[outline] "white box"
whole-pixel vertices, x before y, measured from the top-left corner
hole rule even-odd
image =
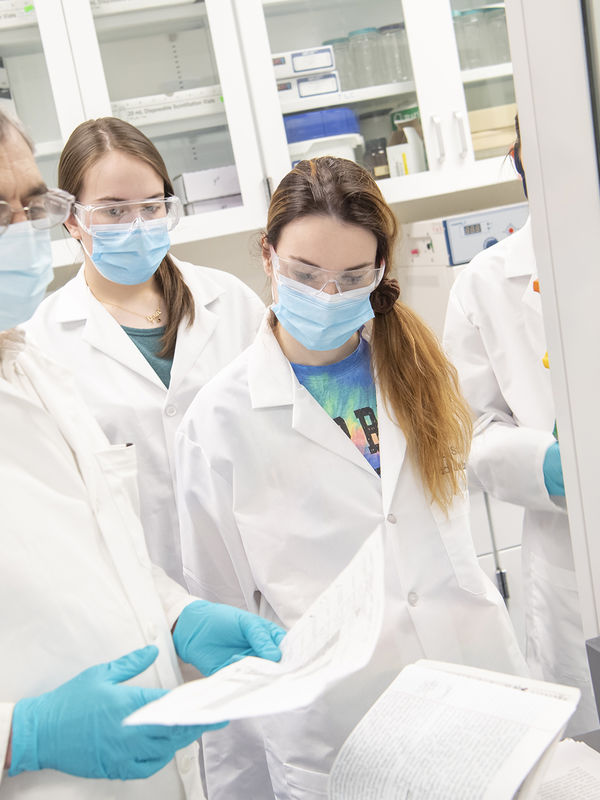
[[[240,188],[236,166],[228,166],[183,173],[175,178],[173,182],[175,191],[184,205],[192,203],[226,197],[240,194]]]
[[[328,45],[296,51],[272,54],[272,60],[274,72],[276,79],[301,76],[310,73],[330,72],[335,69],[335,61],[332,47]]]
[[[278,94],[280,102],[284,103],[298,99],[329,94],[338,93],[340,89],[339,79],[337,71],[308,77],[282,79],[277,84]]]
[[[228,208],[241,206],[243,202],[241,193],[229,196],[216,198],[185,204],[185,211],[186,215],[222,210]]]
[[[220,85],[177,91],[171,94],[162,94],[132,98],[111,102],[112,114],[135,125],[166,121],[223,112],[224,110]]]
[[[198,0],[91,0],[91,6],[94,16],[101,16],[114,13],[145,9],[149,8],[189,4]]]

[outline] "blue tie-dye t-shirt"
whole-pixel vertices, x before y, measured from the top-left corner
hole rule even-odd
[[[349,437],[377,473],[380,474],[380,459],[377,415],[376,392],[370,368],[370,351],[368,343],[361,337],[358,347],[351,355],[339,362],[324,366],[311,366],[292,363],[292,367],[299,381]]]

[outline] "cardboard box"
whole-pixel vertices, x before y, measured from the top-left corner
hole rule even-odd
[[[240,207],[243,203],[242,194],[236,194],[230,196],[210,199],[186,204],[185,209],[186,215],[216,211],[233,207]]]
[[[308,49],[272,54],[272,60],[274,72],[276,79],[302,76],[311,73],[332,72],[335,68],[335,61],[332,47],[328,45]]]
[[[517,110],[516,104],[507,104],[474,111],[468,113],[474,151],[478,159],[506,155],[516,138],[515,125],[514,121]]]
[[[333,71],[328,73],[307,77],[285,79],[277,83],[280,102],[284,103],[298,99],[323,95],[337,93],[341,90],[337,71]]]
[[[184,205],[236,195],[240,195],[240,188],[236,166],[228,166],[183,173],[174,179],[173,184],[176,193]]]
[[[224,110],[220,85],[216,85],[208,87],[199,87],[192,89],[178,91],[171,94],[163,94],[139,97],[111,102],[112,114],[135,125],[157,122],[163,122],[176,119],[219,113]]]

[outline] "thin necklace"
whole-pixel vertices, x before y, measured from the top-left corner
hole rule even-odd
[[[123,307],[117,304],[102,300],[97,296],[88,284],[87,284],[92,294],[101,304],[106,305],[124,310],[129,313],[145,319],[150,323],[161,322],[161,309],[159,304],[153,313],[146,315]]]

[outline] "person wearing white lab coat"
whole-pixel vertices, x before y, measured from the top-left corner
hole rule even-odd
[[[199,601],[150,562],[138,514],[135,446],[111,445],[77,393],[70,375],[27,342],[23,331],[14,327],[30,317],[52,278],[52,251],[48,228],[67,219],[73,198],[66,193],[47,189],[35,164],[31,147],[19,128],[0,113],[0,434],[0,492],[2,561],[0,571],[0,652],[0,799],[63,800],[185,800],[203,799],[196,741],[204,727],[125,727],[120,723],[129,713],[181,683],[178,657],[208,674],[248,650],[277,660],[282,633],[256,617],[239,618],[239,610]]]
[[[459,371],[461,386],[476,419],[472,449],[469,459],[470,480],[494,497],[524,507],[522,549],[527,661],[534,676],[580,688],[583,696],[568,729],[572,734],[596,730],[598,722],[589,676],[564,496],[551,495],[545,481],[544,466],[549,448],[558,448],[553,432],[556,419],[549,371],[542,362],[547,348],[539,292],[533,290],[538,278],[529,219],[522,229],[476,256],[456,280],[450,294],[443,340],[447,354]]]
[[[197,390],[244,349],[254,339],[265,305],[242,281],[225,272],[182,262],[168,254],[170,228],[178,221],[179,206],[161,156],[148,138],[132,125],[113,117],[85,122],[73,131],[62,153],[59,168],[59,186],[77,197],[74,213],[66,224],[72,236],[83,244],[84,263],[76,276],[42,303],[27,330],[41,348],[73,372],[78,387],[111,443],[127,441],[136,444],[140,474],[141,515],[151,558],[183,585],[177,516],[174,497],[173,446],[175,431]]]
[[[503,602],[478,565],[469,530],[469,502],[462,485],[470,431],[469,413],[458,392],[456,375],[429,329],[397,299],[400,290],[390,274],[396,223],[375,182],[362,167],[343,159],[325,157],[299,163],[282,181],[272,198],[263,245],[263,258],[275,299],[252,346],[202,389],[187,413],[176,439],[177,477],[184,569],[191,590],[256,612],[287,627],[292,625],[341,571],[376,527],[384,526],[386,586],[385,622],[374,654],[367,666],[303,709],[229,727],[203,738],[209,800],[326,798],[327,776],[337,751],[354,726],[404,665],[424,657],[516,673],[527,671]],[[267,767],[261,771],[257,751],[263,747]],[[235,754],[233,762],[224,761],[225,752]]]

